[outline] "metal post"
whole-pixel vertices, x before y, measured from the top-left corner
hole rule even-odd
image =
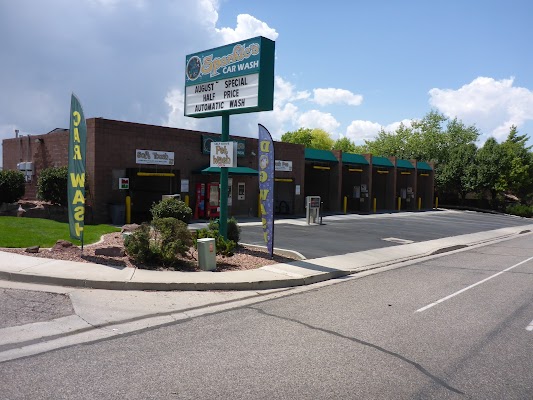
[[[377,211],[377,201],[375,197],[374,196],[373,203],[373,212],[376,213]]]
[[[126,196],[125,203],[125,220],[126,224],[130,224],[131,222],[131,198],[130,196]]]
[[[219,229],[219,233],[227,240],[227,227],[228,211],[227,207],[228,199],[228,167],[222,167],[220,174],[220,212]],[[222,134],[221,141],[225,142],[229,141],[229,114],[222,114]]]
[[[347,200],[348,200],[347,196],[344,196],[344,202],[343,204],[344,214],[347,214]]]
[[[435,208],[438,209],[438,197],[436,197],[436,203]]]
[[[398,211],[401,211],[401,197],[398,197]]]

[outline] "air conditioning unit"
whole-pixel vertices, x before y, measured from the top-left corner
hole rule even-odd
[[[181,194],[171,194],[167,195],[162,195],[162,199],[170,198],[174,198],[178,200],[181,200]]]
[[[33,171],[33,162],[19,162],[21,163],[17,163],[17,169],[20,171]]]

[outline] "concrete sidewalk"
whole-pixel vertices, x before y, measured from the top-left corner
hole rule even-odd
[[[388,247],[360,252],[271,265],[252,270],[220,272],[191,272],[157,271],[114,267],[97,264],[64,261],[26,256],[0,251],[0,279],[12,281],[101,289],[126,290],[264,290],[306,285],[417,258],[513,237],[523,234],[530,234],[533,230],[533,224],[451,237],[428,241]]]

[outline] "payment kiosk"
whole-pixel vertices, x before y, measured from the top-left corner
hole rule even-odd
[[[306,216],[307,224],[319,224],[320,212],[321,196],[307,196],[305,204],[306,206]]]

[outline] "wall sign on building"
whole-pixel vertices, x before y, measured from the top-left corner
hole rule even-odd
[[[215,136],[201,135],[202,145],[202,153],[209,155],[211,151],[211,142],[217,142],[221,141],[220,136]],[[237,139],[235,140],[231,140],[237,143],[237,157],[245,157],[246,141],[242,139]]]
[[[153,150],[149,150],[137,149],[135,154],[136,158],[136,163],[139,164],[162,165],[174,165],[174,152],[159,151]]]
[[[119,189],[121,190],[125,190],[129,189],[129,178],[119,178]]]
[[[186,56],[185,105],[184,115],[199,118],[221,115],[265,111],[273,110],[274,60],[275,42],[260,36],[232,44],[196,53]]]
[[[286,172],[292,172],[292,161],[275,160],[275,171]]]
[[[211,142],[210,161],[210,166],[213,167],[227,167],[225,168],[237,167],[237,147],[235,142]]]

